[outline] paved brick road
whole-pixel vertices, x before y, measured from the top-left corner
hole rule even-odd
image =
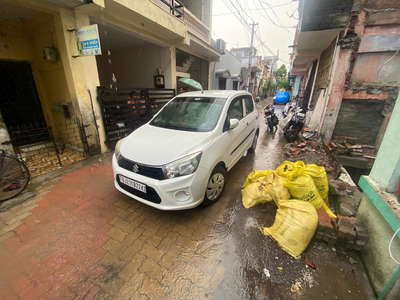
[[[45,193],[31,201],[0,214],[1,227],[0,236],[0,299],[65,299],[84,298],[159,299],[166,295],[173,299],[184,298],[200,299],[207,298],[207,292],[214,289],[223,278],[223,268],[217,265],[223,249],[215,249],[215,245],[201,242],[206,239],[212,224],[222,214],[225,203],[204,209],[186,212],[167,213],[158,211],[131,200],[113,189],[109,157],[102,163],[97,163],[65,175]]]
[[[307,269],[302,261],[290,258],[270,239],[261,235],[257,226],[273,223],[274,206],[260,206],[247,210],[240,205],[240,187],[244,177],[255,165],[259,168],[274,168],[280,161],[279,139],[262,136],[256,157],[243,158],[229,175],[226,189],[220,201],[211,207],[181,212],[161,212],[134,201],[114,190],[109,156],[63,176],[47,185],[35,199],[0,214],[0,299],[236,299],[336,299],[367,298],[368,292],[361,264],[350,265],[346,255],[338,255],[323,244],[313,244],[306,255],[317,264],[317,270]],[[289,290],[294,282],[299,282],[303,288],[294,294]],[[266,269],[272,277],[266,279]]]

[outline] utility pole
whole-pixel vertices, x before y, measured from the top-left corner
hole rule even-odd
[[[251,69],[252,58],[253,50],[254,38],[255,30],[255,26],[259,25],[257,24],[259,23],[254,23],[250,24],[252,28],[251,39],[251,41],[249,55],[248,73],[247,76],[247,91],[250,92],[250,87]]]

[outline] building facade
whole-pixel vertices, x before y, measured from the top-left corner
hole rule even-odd
[[[304,0],[300,3],[300,22],[296,33],[290,73],[296,77],[294,81],[296,85],[293,94],[301,98],[303,105],[309,109],[310,120],[307,126],[321,133],[326,141],[343,142],[353,145],[366,145],[374,148],[376,153],[381,142],[398,94],[400,59],[398,52],[400,48],[398,43],[400,31],[398,11],[400,7],[399,2],[390,0],[374,1],[362,0],[328,1]],[[374,155],[342,155],[338,158],[345,166],[358,169],[367,173],[374,161]]]
[[[263,61],[261,56],[257,56],[257,50],[254,46],[253,48],[247,47],[243,47],[239,48],[234,48],[230,50],[231,55],[232,54],[240,61],[242,69],[242,76],[243,80],[241,85],[239,89],[246,89],[255,96],[259,95],[258,94],[259,85],[261,77],[261,73],[263,70]]]
[[[133,129],[117,118],[104,122],[109,115],[102,105],[110,100],[117,101],[122,91],[130,91],[123,105],[131,105],[139,96],[148,98],[150,93],[156,101],[166,101],[170,94],[164,96],[158,92],[159,88],[174,91],[177,87],[177,80],[181,77],[190,77],[200,81],[207,89],[211,84],[210,62],[218,60],[219,53],[211,47],[211,0],[194,1],[149,0],[48,0],[39,1],[27,0],[17,1],[6,0],[1,3],[0,33],[2,37],[0,48],[0,66],[3,79],[0,126],[0,140],[2,147],[23,157],[34,176],[98,153],[107,151],[112,144],[110,138],[113,129],[127,127],[125,131],[120,130],[115,139],[122,137],[121,132],[127,133]],[[101,55],[83,56],[78,46],[77,33],[80,29],[97,24],[101,47]],[[99,100],[99,89],[113,91],[114,98]],[[136,106],[136,112],[140,115],[140,106]],[[114,105],[114,110],[123,106]],[[162,81],[157,83],[156,78]],[[147,105],[146,109],[153,108]]]
[[[362,253],[363,260],[373,287],[379,299],[397,299],[400,293],[400,268],[396,260],[400,251],[400,207],[398,195],[400,180],[399,130],[400,107],[399,103],[400,67],[400,2],[396,0],[332,0],[328,1],[304,0],[300,2],[300,20],[295,38],[290,73],[295,76],[294,92],[304,107],[309,109],[310,118],[307,126],[319,132],[325,140],[344,145],[346,152],[337,156],[340,162],[348,169],[363,175],[358,183],[364,194],[357,216],[362,220],[369,230],[369,242]],[[363,149],[372,149],[367,155]]]
[[[400,120],[400,96],[396,102],[391,118],[387,126],[383,139],[372,168],[371,172],[366,176],[361,177],[359,185],[364,194],[358,212],[358,216],[368,228],[369,234],[369,243],[362,253],[366,268],[370,279],[379,299],[397,299],[400,294],[400,267],[399,263],[400,243],[400,144],[399,136]]]
[[[219,61],[215,63],[214,81],[213,85],[213,89],[220,90],[239,90],[243,83],[242,72],[242,64],[240,60],[229,51],[225,50],[224,54],[221,57]]]

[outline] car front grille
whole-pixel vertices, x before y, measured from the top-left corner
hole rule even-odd
[[[116,179],[119,186],[123,189],[129,193],[148,201],[154,203],[159,204],[161,203],[161,199],[158,194],[153,188],[146,185],[146,193],[143,192],[133,188],[125,184],[120,181],[120,177],[121,176],[117,175]]]
[[[122,168],[140,175],[159,180],[161,180],[165,179],[164,174],[162,168],[158,167],[154,167],[141,164],[127,159],[121,156],[120,156],[118,160],[118,165]]]

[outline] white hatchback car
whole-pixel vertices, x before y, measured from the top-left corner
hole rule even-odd
[[[219,198],[224,188],[226,172],[230,170],[248,150],[253,151],[256,146],[259,133],[258,120],[258,113],[251,95],[243,91],[206,91],[202,92],[192,92],[181,94],[173,99],[146,124],[137,129],[128,136],[117,143],[112,163],[114,173],[115,187],[123,193],[143,203],[162,210],[180,210],[193,208],[201,204],[211,204]]]

